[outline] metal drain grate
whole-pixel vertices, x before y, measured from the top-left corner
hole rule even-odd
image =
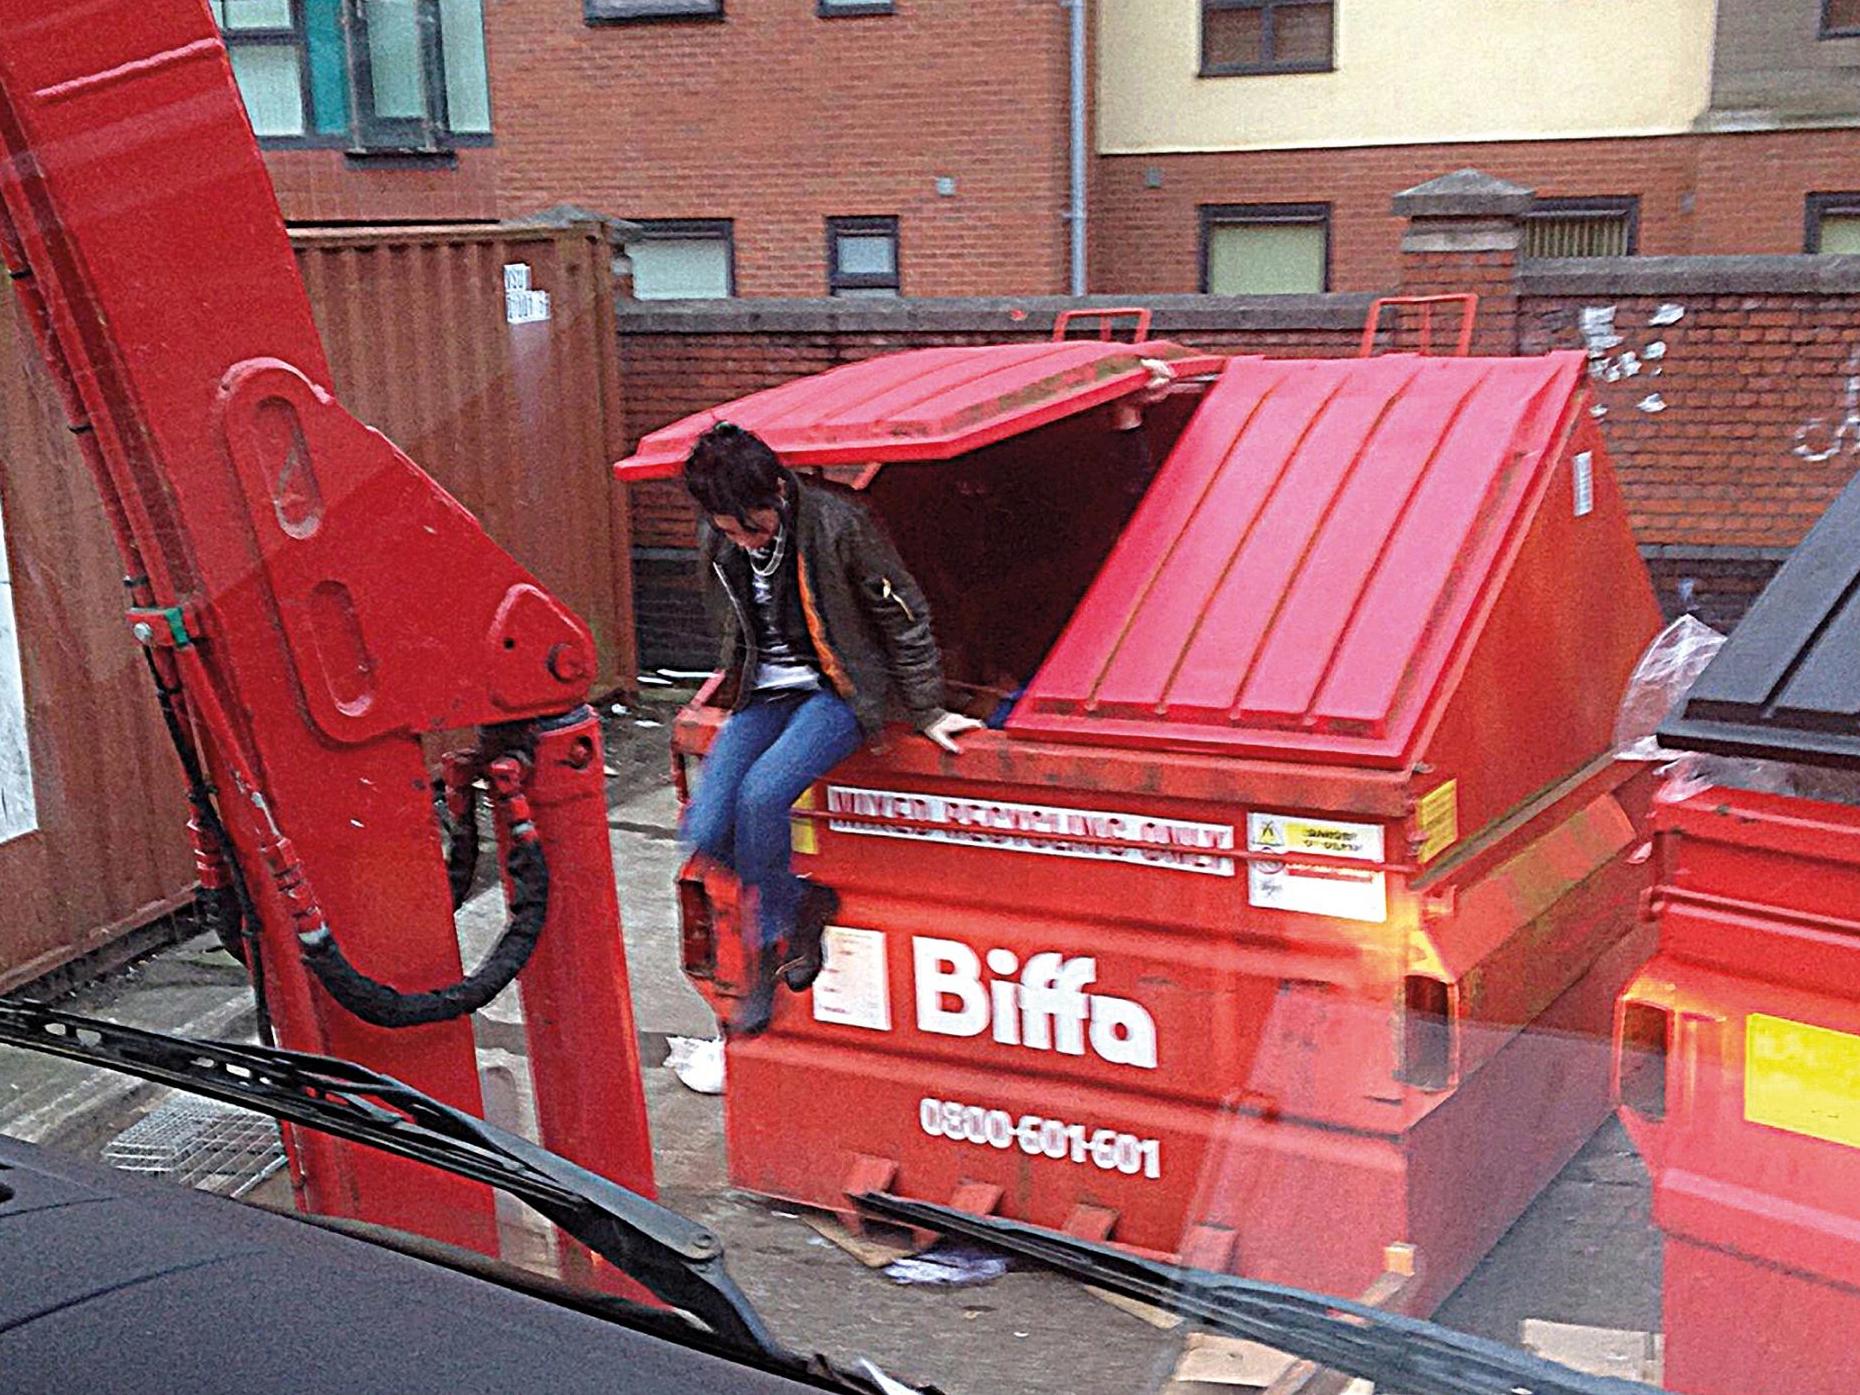
[[[166,1178],[192,1187],[234,1197],[243,1196],[285,1164],[278,1124],[273,1119],[209,1099],[174,1093],[104,1147],[104,1162],[129,1172]]]

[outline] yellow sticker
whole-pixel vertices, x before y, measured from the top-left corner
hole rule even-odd
[[[1418,856],[1424,864],[1455,843],[1458,838],[1457,809],[1457,780],[1448,780],[1420,797],[1416,809],[1418,828],[1424,840]]]
[[[791,849],[796,854],[810,855],[818,853],[818,832],[814,820],[807,818],[792,818],[791,822]],[[810,786],[791,807],[797,810],[813,810],[816,806],[815,790]]]
[[[1747,1121],[1860,1149],[1860,1036],[1772,1016],[1752,1014],[1747,1018],[1744,1116]]]

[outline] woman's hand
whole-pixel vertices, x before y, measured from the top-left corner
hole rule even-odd
[[[959,713],[945,712],[924,729],[922,734],[949,753],[960,754],[960,748],[954,738],[964,732],[980,728],[985,724],[981,720]]]

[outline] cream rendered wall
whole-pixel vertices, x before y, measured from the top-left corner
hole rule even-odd
[[[1199,0],[1098,0],[1097,120],[1099,153],[1123,154],[1666,134],[1688,131],[1710,101],[1715,0],[1335,0],[1335,72],[1199,78]]]

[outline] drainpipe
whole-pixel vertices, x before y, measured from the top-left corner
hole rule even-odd
[[[1070,205],[1065,217],[1070,230],[1070,294],[1076,298],[1086,294],[1087,168],[1087,105],[1086,101],[1087,65],[1087,0],[1060,0],[1061,7],[1070,12]]]

